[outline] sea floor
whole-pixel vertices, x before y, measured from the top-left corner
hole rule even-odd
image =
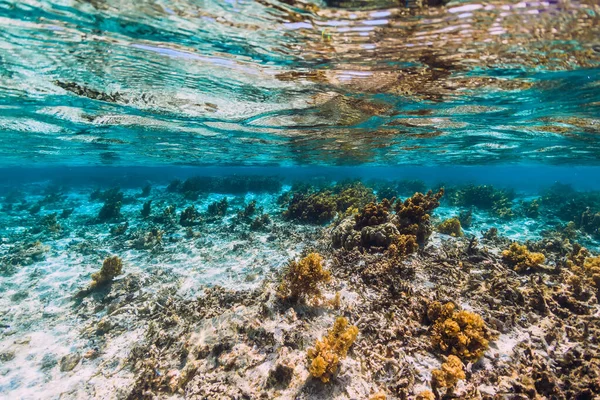
[[[380,392],[391,398],[411,398],[430,388],[431,374],[445,358],[431,347],[425,315],[430,301],[453,302],[457,307],[481,314],[495,337],[482,359],[466,365],[467,376],[453,390],[461,398],[492,398],[496,396],[575,398],[600,395],[598,337],[600,310],[592,284],[583,284],[583,292],[574,293],[560,269],[576,241],[594,252],[598,250],[597,238],[581,229],[565,240],[567,222],[549,213],[528,217],[518,210],[541,196],[515,193],[509,198],[515,215],[502,219],[492,211],[444,200],[431,216],[431,226],[471,211],[460,238],[434,231],[419,251],[384,271],[379,267],[385,259],[387,252],[332,248],[332,231],[344,218],[342,214],[320,225],[296,220],[284,212],[301,185],[285,183],[256,189],[235,187],[217,192],[185,192],[181,183],[118,189],[94,186],[61,187],[49,181],[5,190],[0,222],[0,395],[10,399],[149,398],[368,398]],[[297,259],[311,251],[320,253],[334,278],[323,291],[326,301],[316,306],[282,302],[277,296],[278,283],[289,260]],[[326,385],[310,377],[305,351],[328,330],[337,315],[343,315],[359,328],[359,338],[333,380]],[[502,253],[515,240],[545,254],[548,268],[520,274],[503,263]],[[122,259],[124,272],[108,284],[90,291],[91,275],[99,270],[105,258],[115,255]],[[121,209],[115,214],[102,210],[116,198]],[[408,188],[395,194],[403,200],[415,194]],[[193,204],[187,221],[180,215]],[[341,301],[335,307],[326,305],[338,296]],[[151,201],[149,213],[143,215],[144,204]]]

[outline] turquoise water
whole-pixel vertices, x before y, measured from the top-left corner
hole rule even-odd
[[[463,1],[421,9],[410,1],[401,7],[382,2],[333,3],[320,2],[204,1],[123,2],[119,1],[5,1],[0,4],[0,133],[0,160],[2,165],[174,165],[443,165],[523,163],[597,165],[599,160],[600,54],[598,5],[594,1],[540,2],[496,1],[489,2]]]
[[[536,1],[374,1],[228,0],[224,1],[0,0],[0,399],[124,398],[137,373],[124,367],[133,345],[145,338],[139,317],[117,337],[95,337],[95,327],[114,310],[107,304],[124,293],[78,297],[107,256],[119,255],[126,270],[114,285],[129,285],[150,302],[165,292],[178,301],[191,301],[213,285],[238,290],[254,290],[291,260],[320,245],[330,252],[329,229],[370,201],[394,197],[404,200],[416,193],[443,187],[447,190],[431,220],[436,229],[425,252],[454,239],[437,228],[442,221],[458,216],[466,240],[483,240],[493,227],[506,242],[490,245],[497,256],[511,240],[553,252],[552,244],[578,242],[595,254],[600,250],[600,6],[596,0]],[[368,193],[351,207],[333,210],[325,221],[288,217],[295,197],[335,193],[360,181]],[[77,360],[75,369],[66,366],[65,356],[92,350],[100,354]],[[115,214],[105,218],[102,211],[119,203]],[[195,219],[187,223],[182,216],[190,206]],[[225,202],[228,206],[221,214],[213,211]],[[146,202],[152,210],[142,215]]]

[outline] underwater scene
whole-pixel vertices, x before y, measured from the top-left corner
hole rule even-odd
[[[443,399],[600,399],[600,2],[594,0],[159,0],[0,0],[0,399],[236,399],[438,400]]]

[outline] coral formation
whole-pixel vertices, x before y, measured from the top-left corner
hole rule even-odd
[[[434,194],[431,190],[425,195],[419,192],[402,202],[397,202],[395,207],[398,220],[396,224],[400,233],[416,236],[418,244],[424,244],[432,233],[430,218],[432,211],[440,205],[439,201],[444,194],[444,189],[442,188]]]
[[[141,212],[142,219],[143,218],[147,218],[150,216],[151,212],[152,200],[149,200],[145,202],[144,201],[143,206]]]
[[[329,221],[335,217],[337,213],[344,213],[348,210],[357,210],[363,207],[367,204],[376,201],[372,189],[365,187],[361,182],[355,183],[341,183],[336,185],[332,188],[323,189],[314,193],[310,189],[297,191],[289,201],[283,215],[286,219],[317,224],[321,224]]]
[[[373,226],[382,224],[388,221],[389,217],[389,212],[395,199],[390,200],[384,199],[379,203],[368,203],[359,213],[355,215],[355,224],[354,229],[359,230],[367,226]]]
[[[450,354],[455,355],[465,360],[475,360],[481,357],[488,347],[489,342],[492,338],[492,334],[481,317],[474,313],[463,310],[457,311],[452,303],[447,303],[442,305],[438,302],[433,302],[428,308],[427,313],[429,320],[433,322],[431,332],[432,344],[445,354]]]
[[[221,217],[226,215],[228,207],[229,207],[229,203],[226,197],[225,197],[218,201],[214,202],[208,205],[207,214],[212,217]]]
[[[180,225],[187,227],[192,226],[198,223],[198,220],[200,216],[200,214],[196,209],[194,205],[192,205],[188,207],[180,214],[180,220],[179,218]]]
[[[322,262],[322,257],[317,253],[310,253],[299,261],[291,260],[286,267],[280,284],[278,288],[278,294],[281,298],[296,301],[300,299],[308,300],[319,299],[323,296],[320,287],[324,284],[330,282],[331,278],[330,272],[323,269]]]
[[[542,253],[530,252],[526,246],[515,242],[510,245],[510,247],[502,252],[502,257],[504,262],[518,272],[523,272],[536,269],[545,262],[545,257]]]
[[[92,274],[90,288],[94,289],[113,281],[115,277],[122,274],[122,260],[117,256],[111,256],[113,257],[108,257],[104,260],[100,271]]]
[[[336,372],[340,361],[346,357],[348,351],[356,339],[359,331],[357,327],[350,325],[348,319],[344,317],[338,317],[335,322],[332,328],[325,337],[316,341],[315,347],[308,349],[307,354],[309,365],[309,370],[312,376],[319,379],[324,383],[329,382]]]
[[[444,221],[437,226],[438,232],[455,237],[460,237],[464,236],[462,229],[460,220],[457,218],[451,218]]]
[[[441,365],[441,369],[432,370],[432,380],[431,384],[433,389],[446,388],[448,393],[452,392],[459,380],[464,380],[466,377],[464,370],[464,365],[460,359],[453,355],[449,355],[446,361]]]

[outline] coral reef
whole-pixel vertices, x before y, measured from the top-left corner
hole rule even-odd
[[[402,202],[397,202],[395,208],[398,219],[396,224],[398,228],[399,233],[404,234],[412,235],[416,236],[418,244],[424,244],[432,233],[432,229],[430,219],[430,215],[435,208],[439,207],[439,202],[444,193],[444,189],[442,188],[436,193],[429,191],[425,196],[421,193],[416,193],[411,197]]]
[[[282,279],[278,289],[278,294],[281,298],[296,301],[300,299],[309,300],[317,300],[322,297],[321,286],[326,283],[330,282],[331,278],[330,272],[323,269],[322,264],[322,257],[317,253],[310,253],[299,261],[292,260],[288,263],[282,276]]]
[[[541,264],[545,263],[545,257],[542,253],[530,252],[526,246],[515,242],[510,245],[510,247],[502,252],[502,258],[504,262],[518,272],[526,272],[524,271],[539,269]]]
[[[195,225],[199,222],[200,214],[196,209],[194,205],[191,205],[181,212],[179,220],[180,225],[187,227]]]
[[[441,365],[441,369],[432,370],[432,380],[431,385],[433,389],[446,388],[446,393],[449,394],[453,391],[459,380],[463,380],[467,377],[464,371],[464,365],[460,359],[453,355],[449,355],[446,361]]]
[[[226,197],[225,197],[218,201],[214,202],[208,205],[207,214],[211,217],[222,217],[226,215],[228,207],[229,207],[229,203]]]
[[[93,273],[91,277],[92,281],[89,288],[94,289],[113,281],[115,277],[122,274],[122,266],[123,266],[121,258],[117,256],[112,256],[105,259],[99,272]]]
[[[319,379],[324,383],[329,382],[336,372],[340,361],[346,357],[348,351],[356,339],[359,332],[358,328],[349,324],[347,318],[338,316],[332,328],[325,337],[316,341],[314,348],[308,349],[307,354],[309,365],[309,370],[312,376]]]
[[[461,223],[459,219],[455,217],[456,218],[451,218],[444,221],[437,226],[437,231],[441,233],[455,237],[461,237],[465,235],[462,230]]]
[[[358,210],[366,205],[375,201],[375,196],[372,189],[366,187],[360,182],[354,183],[343,183],[337,184],[332,188],[328,188],[313,192],[309,189],[296,191],[287,204],[287,209],[283,212],[283,216],[287,219],[316,224],[321,224],[329,221],[335,217],[338,213],[344,214],[349,210]]]
[[[355,224],[354,229],[359,230],[367,226],[381,225],[388,221],[389,217],[389,212],[395,199],[390,200],[384,199],[379,203],[368,203],[359,213],[355,215]]]
[[[286,210],[283,212],[283,216],[288,219],[311,223],[321,224],[331,220],[335,215],[337,211],[337,206],[335,200],[330,192],[320,192],[318,193],[295,193],[288,205]]]
[[[427,316],[433,323],[431,331],[432,342],[434,346],[440,350],[445,354],[452,354],[466,360],[476,360],[481,357],[487,348],[492,337],[490,330],[480,316],[471,312],[463,310],[457,311],[452,303],[447,303],[442,305],[438,302],[433,302],[428,309]]]

